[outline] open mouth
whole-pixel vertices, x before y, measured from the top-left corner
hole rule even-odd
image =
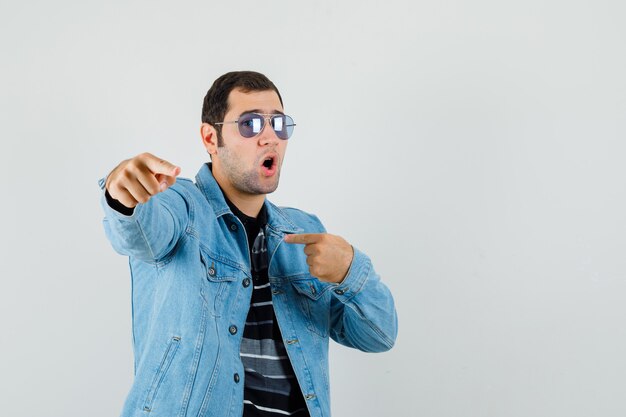
[[[277,157],[274,153],[274,155],[269,154],[271,155],[266,156],[262,162],[261,167],[262,170],[264,175],[269,177],[273,175],[277,171],[276,166],[277,168]]]
[[[272,168],[272,167],[274,163],[274,158],[272,157],[268,157],[263,161],[262,165],[267,168],[269,169]]]

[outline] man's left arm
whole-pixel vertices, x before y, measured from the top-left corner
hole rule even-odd
[[[394,345],[397,335],[397,316],[392,295],[388,288],[384,285],[375,271],[369,257],[351,245],[341,237],[325,233],[287,235],[284,242],[303,244],[311,275],[333,286],[331,290],[330,336],[340,344],[368,352],[379,352],[388,350]]]

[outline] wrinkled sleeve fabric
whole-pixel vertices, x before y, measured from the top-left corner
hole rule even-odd
[[[332,289],[330,327],[330,337],[340,344],[367,352],[382,352],[391,349],[395,343],[398,329],[398,319],[392,294],[374,270],[371,260],[362,252],[354,247],[354,257],[348,273],[344,280]]]
[[[382,281],[374,269],[370,257],[353,246],[354,255],[346,277],[339,284],[327,284],[331,286],[330,321],[330,337],[340,344],[366,352],[380,352],[387,351],[393,347],[397,338],[398,326],[398,319],[393,297],[389,289]],[[326,234],[326,230],[317,216],[313,215],[319,226],[319,232]]]
[[[186,229],[189,217],[188,203],[184,196],[184,190],[178,183],[166,190],[152,197],[147,203],[139,204],[130,213],[130,209],[117,211],[121,208],[116,205],[115,201],[105,195],[106,191],[104,186],[106,179],[102,178],[99,182],[102,192],[101,203],[105,216],[103,220],[103,224],[106,235],[115,250],[122,255],[130,256],[143,261],[155,263],[161,261],[169,255]]]

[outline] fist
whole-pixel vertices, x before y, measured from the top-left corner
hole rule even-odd
[[[345,240],[342,237],[325,233],[319,234],[291,234],[285,236],[285,242],[291,244],[304,244],[304,252],[307,257],[307,263],[309,267],[310,274],[322,281],[336,283],[341,282],[346,276],[352,262],[354,251],[352,246]]]
[[[149,153],[143,153],[133,158],[123,161],[109,174],[105,186],[111,197],[115,199],[128,208],[133,208],[140,203],[145,203],[153,196],[165,190],[174,184],[180,172],[180,168]]]

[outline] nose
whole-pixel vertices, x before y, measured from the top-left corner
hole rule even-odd
[[[274,143],[280,141],[277,135],[272,126],[271,120],[269,116],[265,116],[265,120],[264,125],[261,131],[258,135],[259,145],[263,146],[265,145]]]

